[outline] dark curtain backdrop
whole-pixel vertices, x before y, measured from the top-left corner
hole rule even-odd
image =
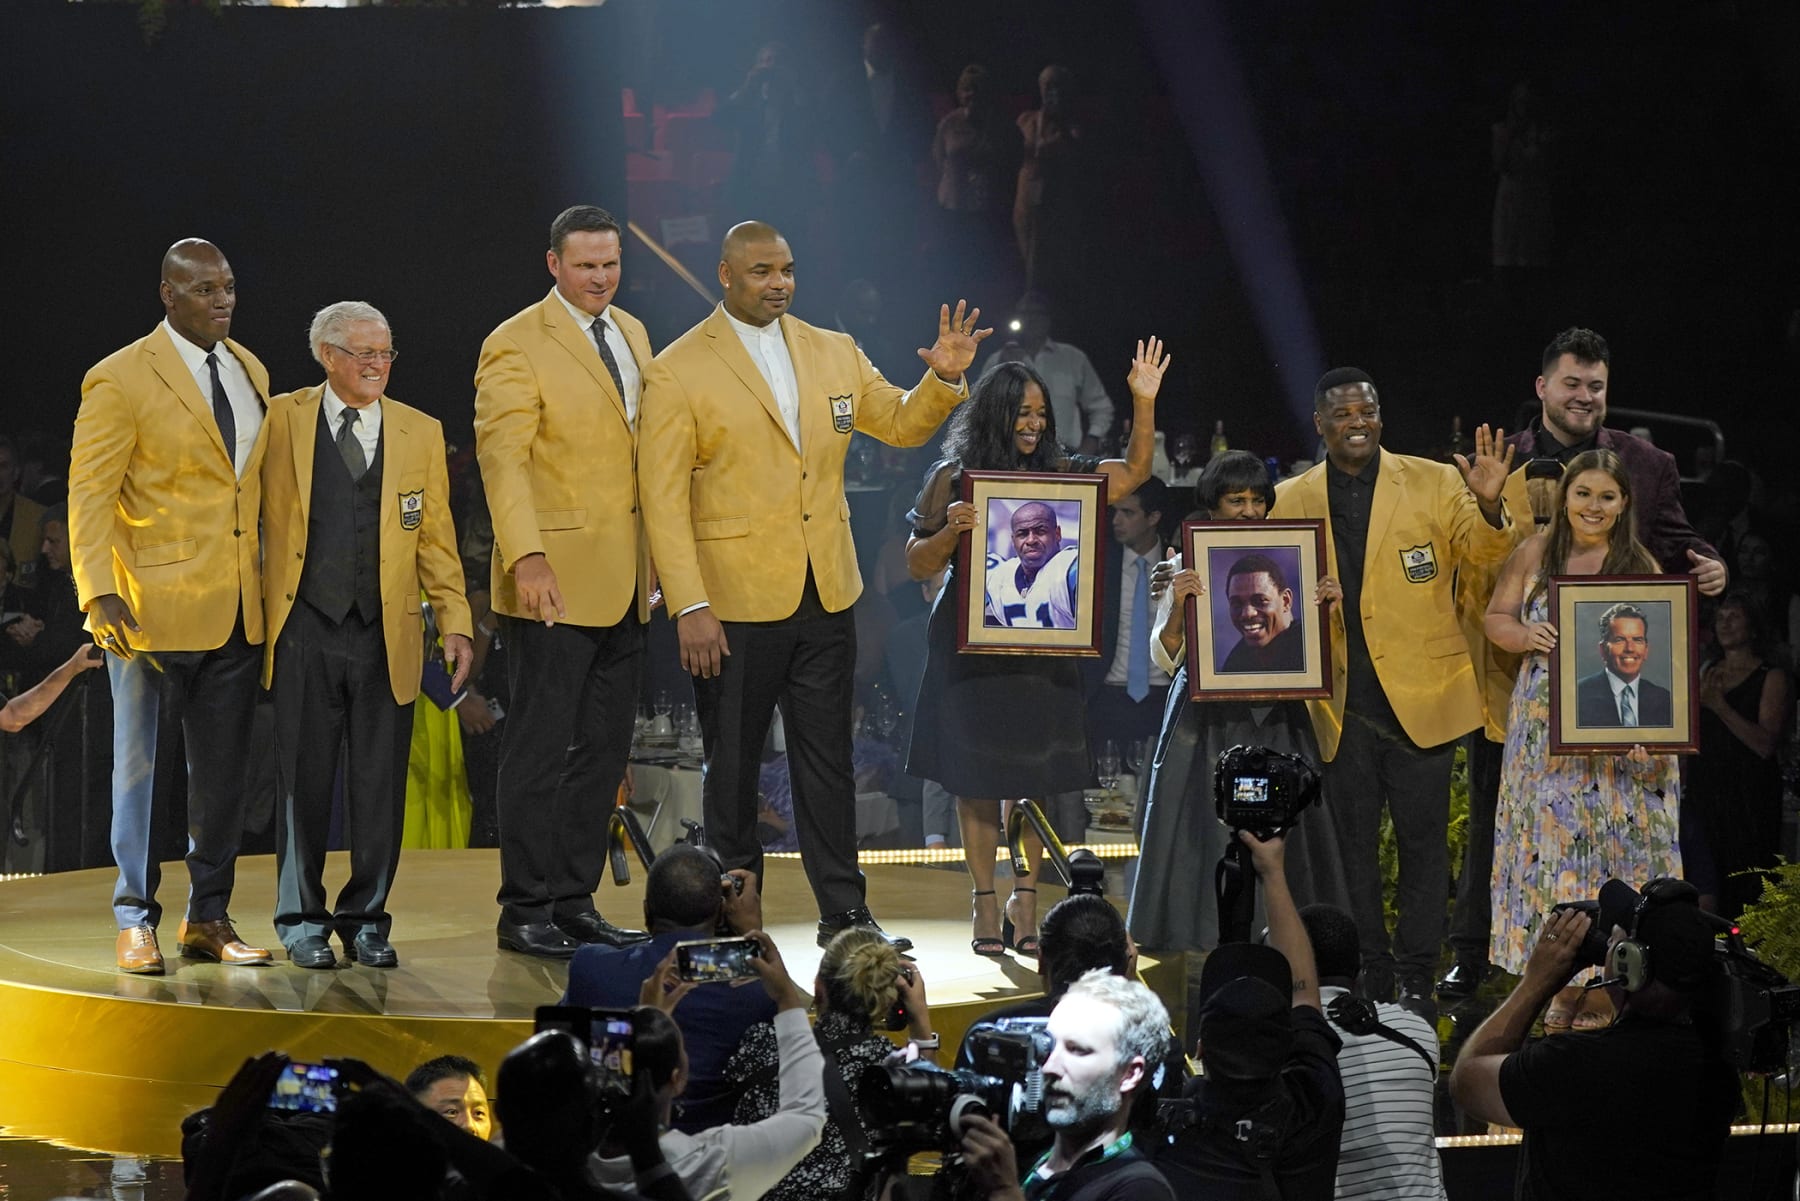
[[[224,249],[240,284],[233,333],[268,364],[277,391],[308,386],[324,378],[305,345],[310,314],[335,299],[366,299],[389,315],[400,351],[392,394],[444,419],[453,440],[468,431],[476,348],[497,321],[544,294],[552,283],[542,263],[549,223],[562,206],[583,201],[624,207],[624,148],[618,97],[616,7],[511,11],[452,9],[228,10],[170,9],[167,31],[147,46],[130,5],[10,4],[0,19],[0,190],[5,207],[8,340],[19,350],[5,385],[5,426],[53,428],[73,419],[86,367],[150,329],[162,315],[157,289],[160,254],[177,236],[204,236]]]

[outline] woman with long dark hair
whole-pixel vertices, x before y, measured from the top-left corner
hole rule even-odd
[[[952,574],[933,607],[927,634],[928,658],[917,701],[907,774],[937,782],[958,798],[958,818],[973,889],[974,952],[997,957],[1010,948],[1035,957],[1038,946],[1035,887],[1015,885],[1002,913],[994,891],[995,859],[1001,835],[1001,799],[1034,798],[1087,787],[1092,781],[1081,676],[1075,659],[1059,655],[959,654],[955,643],[957,581]],[[975,506],[959,499],[961,471],[1097,472],[1107,476],[1109,502],[1128,496],[1150,474],[1154,445],[1154,401],[1169,363],[1158,338],[1140,341],[1127,380],[1133,399],[1133,424],[1125,458],[1101,460],[1069,453],[1058,439],[1053,410],[1042,378],[1027,364],[1009,361],[992,370],[951,419],[945,441],[946,459],[932,466],[911,515],[913,531],[906,553],[913,578],[924,579],[952,564],[959,542],[976,524]]]
[[[1549,619],[1548,582],[1552,576],[1657,574],[1661,567],[1633,534],[1631,481],[1620,458],[1609,450],[1592,450],[1570,460],[1560,481],[1550,529],[1521,542],[1504,565],[1483,622],[1488,639],[1502,650],[1525,656],[1511,697],[1496,821],[1490,960],[1507,972],[1519,974],[1553,904],[1590,898],[1600,883],[1613,876],[1640,888],[1652,877],[1682,875],[1678,839],[1679,775],[1676,756],[1650,756],[1641,745],[1624,754],[1551,755],[1549,751],[1549,657],[1561,637],[1588,638],[1590,630],[1558,631]],[[1543,1017],[1547,1029],[1590,1028],[1609,1021],[1603,992],[1570,985],[1557,995]]]
[[[1718,914],[1734,919],[1762,893],[1763,877],[1756,869],[1774,868],[1778,857],[1784,791],[1778,751],[1793,714],[1793,687],[1788,672],[1770,662],[1759,607],[1748,597],[1732,591],[1719,602],[1713,617],[1714,644],[1720,656],[1705,666],[1699,675],[1699,753],[1689,764],[1687,804],[1695,809],[1689,827],[1700,832],[1711,854]]]

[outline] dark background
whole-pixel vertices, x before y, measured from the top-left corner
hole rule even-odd
[[[1141,0],[1138,4],[615,1],[597,9],[390,8],[327,10],[169,8],[167,29],[147,43],[133,6],[22,0],[0,14],[0,137],[13,357],[5,426],[67,430],[85,368],[155,324],[157,259],[175,237],[205,235],[226,250],[242,286],[235,334],[269,363],[278,390],[317,382],[303,338],[308,314],[331,299],[366,298],[387,311],[403,353],[393,391],[467,434],[475,354],[486,331],[549,288],[541,260],[547,221],[568,202],[596,201],[629,215],[617,88],[635,87],[641,106],[737,86],[761,39],[783,37],[822,80],[856,70],[861,25],[880,15],[902,30],[912,65],[929,89],[947,94],[963,62],[981,60],[1026,104],[1044,62],[1071,65],[1099,161],[1081,295],[1065,299],[1058,334],[1086,348],[1110,384],[1121,381],[1132,338],[1155,331],[1176,355],[1158,425],[1203,432],[1224,418],[1235,445],[1290,456],[1313,450],[1295,412],[1296,381],[1346,361],[1368,368],[1382,386],[1389,446],[1427,453],[1447,443],[1451,416],[1511,424],[1550,333],[1575,321],[1600,329],[1615,345],[1613,404],[1707,415],[1725,425],[1730,453],[1780,468],[1787,440],[1764,437],[1767,415],[1792,405],[1800,342],[1783,342],[1800,298],[1795,212],[1800,210],[1800,8],[1780,1],[1352,5]],[[1540,304],[1508,310],[1488,278],[1489,130],[1519,79],[1533,79],[1558,130],[1555,258]],[[658,348],[704,313],[704,304],[639,246],[628,244],[624,305],[646,317]],[[799,316],[827,322],[838,283],[857,272],[856,214],[842,214],[834,245],[800,245]],[[908,346],[929,342],[935,296],[926,273],[885,283],[897,336]],[[1267,239],[1248,254],[1234,246],[1220,199],[1246,188]],[[1283,334],[1252,303],[1253,286],[1290,273],[1302,290],[1279,303]],[[993,316],[1013,298],[974,296]],[[1235,155],[1244,130],[1261,160]]]

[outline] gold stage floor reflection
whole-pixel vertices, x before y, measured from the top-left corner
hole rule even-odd
[[[272,967],[230,967],[178,959],[174,939],[186,875],[180,862],[164,865],[164,898],[170,909],[160,935],[170,971],[160,978],[117,973],[109,901],[116,873],[111,868],[0,881],[0,1132],[118,1154],[177,1155],[181,1116],[211,1102],[247,1056],[274,1047],[304,1061],[353,1055],[397,1077],[435,1054],[462,1053],[493,1071],[506,1052],[530,1033],[533,1009],[561,997],[567,965],[496,950],[494,931],[499,868],[496,850],[406,851],[391,901],[400,967],[387,971],[342,964],[334,971],[304,971],[284,962],[266,914],[276,886],[271,856],[239,860],[234,921],[246,940],[276,950]],[[911,936],[938,1033],[952,1046],[986,1009],[1039,992],[1035,961],[1012,956],[992,961],[969,952],[968,877],[960,872],[921,866],[867,866],[870,904],[886,926]],[[764,919],[796,980],[808,985],[818,963],[811,895],[797,859],[769,859]],[[626,887],[605,882],[597,901],[620,924],[642,924],[642,869]],[[1146,979],[1166,996],[1180,993],[1182,964],[1141,960]],[[328,889],[347,877],[347,856],[332,855],[327,870]],[[1040,913],[1063,895],[1062,889],[1041,882]]]

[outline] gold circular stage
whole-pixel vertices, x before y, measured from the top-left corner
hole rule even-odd
[[[186,868],[179,862],[164,865],[162,945],[169,971],[162,977],[130,976],[116,971],[110,898],[116,874],[111,868],[0,881],[0,1131],[116,1154],[178,1155],[180,1117],[212,1101],[247,1056],[276,1047],[303,1061],[351,1055],[397,1077],[436,1054],[464,1054],[493,1071],[505,1053],[531,1033],[534,1007],[557,1002],[566,983],[566,963],[498,951],[494,933],[499,866],[496,850],[405,851],[391,900],[399,968],[384,970],[342,964],[333,971],[305,971],[285,962],[266,914],[276,886],[271,856],[244,857],[238,863],[233,922],[246,941],[275,950],[271,967],[233,967],[179,959],[174,938],[185,891]],[[1040,991],[1034,960],[981,958],[969,951],[968,876],[939,867],[867,866],[869,904],[883,924],[912,938],[938,1033],[951,1045],[983,1011]],[[793,858],[770,858],[767,865],[764,919],[795,979],[806,985],[818,966],[814,909],[801,864]],[[642,869],[635,866],[630,885],[603,884],[596,901],[607,916],[621,925],[642,925]],[[1181,963],[1139,960],[1146,979],[1164,995],[1180,995]],[[348,875],[346,855],[328,860],[328,890]],[[1041,880],[1040,914],[1064,894]]]

